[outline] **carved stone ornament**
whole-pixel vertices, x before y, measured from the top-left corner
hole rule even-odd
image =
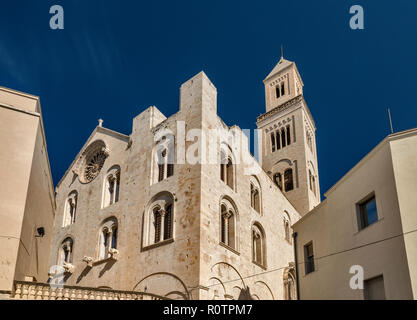
[[[74,270],[75,270],[75,266],[69,263],[65,262],[63,264],[64,272],[68,274],[73,274]]]
[[[110,256],[110,258],[117,261],[119,258],[119,251],[117,249],[111,248],[110,248],[108,252],[109,252]]]
[[[88,267],[93,267],[93,265],[94,259],[92,257],[84,256],[83,261],[86,262]]]

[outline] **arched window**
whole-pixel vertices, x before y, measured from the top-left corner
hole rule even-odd
[[[120,185],[120,167],[118,166],[113,166],[109,171],[105,179],[104,187],[103,204],[103,208],[107,207],[119,201]]]
[[[295,277],[296,279],[294,267],[289,267],[284,270],[284,275],[283,279],[284,283],[284,299],[287,300],[296,300],[297,298],[296,286]]]
[[[78,198],[78,192],[74,191],[69,194],[69,195],[66,201],[64,211],[63,223],[63,227],[66,227],[74,223],[75,223],[76,218],[76,214]]]
[[[276,173],[275,175],[274,173],[273,180],[274,182],[281,191],[282,191],[282,177],[281,173]]]
[[[281,131],[281,139],[282,147],[283,149],[286,145],[287,140],[286,139],[286,132],[284,128],[282,128]]]
[[[285,88],[284,81],[281,85],[281,96],[285,95]]]
[[[286,192],[290,191],[294,189],[293,178],[293,170],[290,168],[284,172],[284,184],[285,190]]]
[[[172,204],[167,204],[164,209],[158,206],[154,208],[153,212],[154,220],[154,243],[158,243],[172,238]]]
[[[276,133],[276,138],[277,150],[280,150],[281,148],[281,143],[280,130],[277,130]]]
[[[174,175],[174,162],[175,158],[174,155],[175,139],[173,135],[167,135],[162,137],[160,141],[158,141],[154,152],[155,161],[156,163],[154,167],[154,181],[159,182]]]
[[[267,266],[266,265],[266,253],[265,234],[263,228],[257,223],[255,223],[252,227],[252,250],[253,262],[263,267]]]
[[[271,142],[272,152],[275,152],[276,148],[275,139],[275,132],[272,132],[271,135]]]
[[[103,260],[112,257],[113,249],[117,249],[118,230],[118,226],[117,219],[113,217],[105,220],[100,228],[99,235],[99,243],[98,256],[98,260]]]
[[[256,211],[259,213],[261,213],[261,195],[260,186],[258,181],[255,176],[252,176],[250,179],[251,202],[251,207]]]
[[[146,247],[150,245],[156,244],[173,238],[173,230],[174,214],[173,197],[170,193],[164,192],[151,199],[152,200],[144,220],[143,246]]]
[[[290,244],[291,242],[291,233],[292,235],[291,227],[291,221],[288,213],[285,210],[284,215],[283,221],[284,225],[284,232],[285,238]]]
[[[230,188],[234,189],[235,183],[234,179],[235,173],[235,165],[234,165],[232,157],[231,152],[226,152],[226,151],[222,149],[220,153],[220,174],[221,180],[227,184]]]
[[[234,209],[230,202],[224,200],[221,204],[221,243],[233,249],[236,249],[236,214]]]
[[[291,132],[289,124],[286,128],[287,144],[288,145],[292,144],[291,143],[291,137],[290,130]]]
[[[61,243],[61,246],[59,247],[58,258],[58,265],[61,266],[72,263],[73,259],[73,242],[72,238],[68,237]]]
[[[279,98],[281,95],[280,86],[278,86],[280,85],[276,86],[276,98]]]

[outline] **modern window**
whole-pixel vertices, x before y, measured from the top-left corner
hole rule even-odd
[[[72,191],[68,196],[65,204],[63,220],[63,227],[66,227],[74,223],[75,223],[78,200],[78,194],[76,191]]]
[[[386,299],[385,295],[384,280],[382,275],[379,276],[371,279],[369,279],[364,281],[364,299],[367,300],[384,300]]]
[[[374,195],[373,196],[362,202],[358,204],[358,217],[359,231],[378,221],[378,215],[377,210],[376,199]]]
[[[304,246],[305,265],[305,274],[308,274],[315,271],[314,254],[313,248],[313,244],[312,242]]]

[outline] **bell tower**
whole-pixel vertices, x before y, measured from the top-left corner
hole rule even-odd
[[[282,191],[300,214],[304,215],[320,203],[320,193],[315,134],[316,128],[313,118],[303,96],[303,82],[295,63],[282,57],[264,81],[265,89],[266,113],[258,117],[257,121],[260,162],[262,167],[270,176],[273,181]]]

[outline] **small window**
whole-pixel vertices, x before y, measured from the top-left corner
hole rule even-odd
[[[293,171],[290,167],[290,169],[287,169],[284,173],[284,182],[285,190],[286,192],[290,191],[294,189],[293,176]]]
[[[283,149],[286,145],[287,140],[286,139],[286,132],[284,128],[282,129],[281,130],[281,137],[282,147]]]
[[[276,88],[276,98],[280,98],[281,94],[280,88],[279,84]]]
[[[359,230],[361,230],[378,221],[378,216],[375,196],[372,196],[372,197],[367,200],[366,200],[358,205],[359,208],[358,213],[358,218]]]
[[[377,277],[370,279],[364,281],[364,299],[367,300],[385,300],[385,292],[383,276],[382,275]]]
[[[313,244],[312,242],[304,246],[305,264],[305,274],[308,274],[315,271],[314,257]]]
[[[285,95],[285,86],[283,82],[281,85],[281,96]]]
[[[275,152],[276,148],[275,139],[275,134],[273,131],[271,134],[271,140],[272,152]]]
[[[290,145],[291,143],[291,137],[290,130],[290,126],[287,126],[286,128],[287,132],[286,130],[287,140],[287,145]]]
[[[275,175],[274,173],[273,180],[274,182],[281,191],[282,191],[282,177],[281,173],[276,173]]]
[[[276,138],[277,150],[280,150],[281,148],[280,133],[280,132],[278,129],[276,132]]]

